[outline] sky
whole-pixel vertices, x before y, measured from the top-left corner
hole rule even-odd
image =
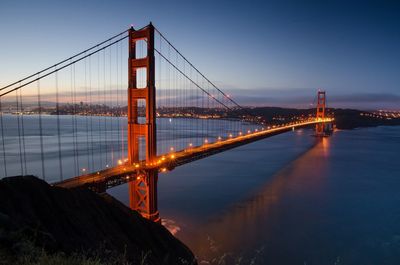
[[[231,1],[202,0],[170,1],[130,0],[97,1],[91,0],[47,1],[1,0],[0,8],[0,87],[72,55],[127,28],[131,25],[138,28],[145,26],[151,21],[191,62],[211,80],[237,100],[241,105],[307,107],[319,87],[326,90],[330,106],[369,109],[400,109],[400,2],[395,1]]]

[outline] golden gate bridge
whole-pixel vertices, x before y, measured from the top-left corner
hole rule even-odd
[[[151,23],[138,31],[132,27],[60,62],[1,88],[0,97],[1,154],[3,169],[2,176],[35,174],[54,185],[66,188],[84,187],[99,192],[105,192],[108,188],[125,183],[129,184],[130,207],[152,221],[160,221],[157,203],[157,182],[159,173],[236,147],[299,128],[315,126],[315,136],[325,136],[333,119],[326,116],[326,93],[318,90],[315,116],[302,117],[283,124],[268,125],[262,118],[252,115],[249,109],[244,108],[207,78],[156,28]]]

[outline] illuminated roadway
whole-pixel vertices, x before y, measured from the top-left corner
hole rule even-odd
[[[196,147],[189,147],[184,150],[159,156],[151,163],[146,163],[146,161],[141,161],[132,165],[123,164],[96,172],[71,178],[60,182],[54,183],[53,185],[66,188],[85,187],[91,188],[99,192],[103,192],[108,188],[132,181],[135,178],[140,178],[143,171],[148,170],[155,169],[163,172],[188,163],[197,160],[246,144],[295,129],[323,123],[333,122],[331,118],[315,119],[304,121],[269,127],[266,129],[249,133],[210,143],[205,143],[204,145]]]

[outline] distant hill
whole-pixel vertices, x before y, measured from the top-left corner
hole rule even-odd
[[[387,117],[372,112],[350,109],[341,109],[329,108],[326,110],[328,116],[335,118],[335,124],[338,129],[351,129],[359,127],[364,127],[386,125],[400,125],[400,118],[395,118]],[[258,107],[254,108],[247,108],[246,111],[241,110],[236,112],[235,115],[243,115],[246,113],[250,113],[257,116],[268,124],[275,124],[284,123],[296,120],[297,118],[301,118],[309,116],[315,116],[315,109],[297,109],[289,108],[267,107]]]

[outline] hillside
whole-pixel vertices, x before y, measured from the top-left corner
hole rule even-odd
[[[105,264],[113,263],[144,264],[195,264],[193,255],[190,250],[171,234],[162,226],[142,218],[138,213],[131,210],[108,195],[101,196],[89,190],[73,189],[69,190],[51,186],[45,182],[33,176],[25,176],[21,177],[11,177],[0,180],[0,264],[15,264],[26,256],[35,264],[35,256],[30,251],[44,250],[46,255],[57,255],[61,254],[67,258],[72,256],[81,255],[89,259],[94,259]]]

